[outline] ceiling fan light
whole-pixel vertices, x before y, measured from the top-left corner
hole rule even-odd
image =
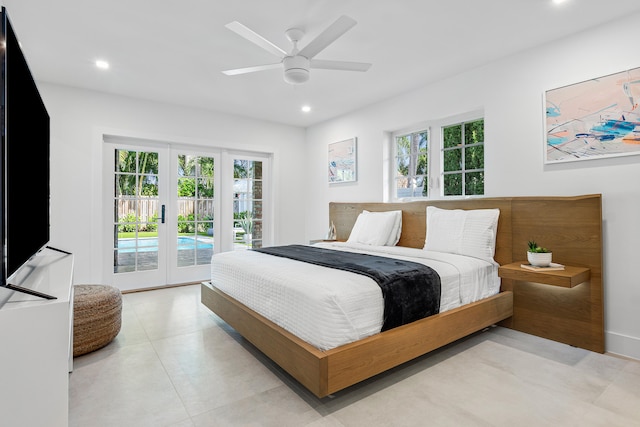
[[[284,81],[290,84],[300,84],[309,80],[309,73],[310,61],[306,57],[300,56],[288,56],[283,59],[284,73]]]
[[[309,80],[309,70],[300,68],[293,68],[285,70],[284,75],[284,79],[286,83],[293,84],[300,84],[305,82]]]

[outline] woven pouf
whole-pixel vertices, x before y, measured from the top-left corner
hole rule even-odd
[[[79,356],[99,349],[110,343],[117,335],[121,328],[122,298],[121,291],[116,287],[105,285],[74,285],[73,330],[73,356]]]

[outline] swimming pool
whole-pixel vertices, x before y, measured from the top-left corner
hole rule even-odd
[[[198,238],[182,236],[179,236],[177,240],[178,246],[178,250],[192,250],[197,247],[199,249],[213,249],[213,239],[202,237]],[[149,252],[158,250],[158,241],[157,237],[151,237],[149,238],[141,238],[137,239],[137,252]],[[132,252],[136,251],[136,239],[118,239],[118,245],[116,249],[122,252]]]

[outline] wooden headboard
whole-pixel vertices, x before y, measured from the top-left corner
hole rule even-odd
[[[330,221],[336,226],[337,240],[346,240],[359,214],[364,210],[373,212],[395,210],[402,210],[402,233],[398,245],[417,248],[424,247],[426,232],[426,206],[434,206],[445,209],[473,209],[500,208],[500,213],[496,243],[495,260],[501,265],[526,260],[527,242],[533,239],[552,250],[554,262],[590,268],[590,280],[572,288],[563,288],[537,283],[502,279],[501,289],[514,291],[514,316],[500,324],[507,327],[602,353],[604,349],[603,289],[602,276],[602,221],[601,194],[568,197],[508,197],[449,200],[417,201],[398,203],[346,203],[332,202],[329,206]]]

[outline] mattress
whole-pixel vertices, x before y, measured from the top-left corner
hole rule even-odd
[[[383,322],[384,304],[380,287],[373,279],[362,275],[261,253],[249,250],[213,254],[211,266],[211,280],[215,287],[305,341],[321,350],[328,350],[380,332]],[[441,277],[441,296],[440,313],[499,293],[500,283],[497,263],[460,255],[394,246],[373,246],[340,242],[322,242],[315,245],[327,248],[403,259],[424,264],[434,269]]]

